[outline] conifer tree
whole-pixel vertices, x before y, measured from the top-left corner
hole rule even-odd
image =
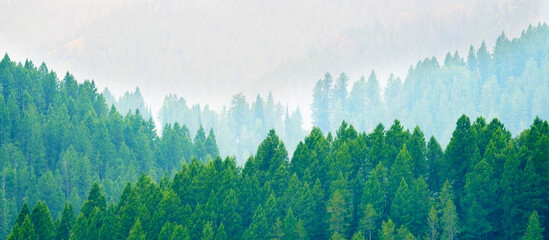
[[[437,215],[437,212],[434,206],[432,206],[429,212],[428,218],[427,221],[429,229],[429,238],[430,240],[434,240],[438,238],[439,233],[438,231],[439,219]]]
[[[268,230],[269,228],[267,219],[265,215],[265,213],[261,205],[259,205],[256,210],[251,223],[247,230],[244,232],[243,239],[247,240],[258,239],[266,239],[268,235]]]
[[[9,235],[8,240],[37,240],[39,239],[35,232],[34,227],[29,216],[30,215],[26,215],[20,227],[18,224],[15,225],[13,230],[11,234]]]
[[[215,238],[215,240],[226,240],[228,239],[225,230],[223,223],[222,221],[216,231]]]
[[[539,240],[543,239],[543,235],[542,234],[544,230],[541,226],[539,220],[537,211],[533,211],[529,218],[529,222],[525,233],[522,238],[522,240]]]
[[[395,233],[394,235],[395,226],[392,220],[389,217],[388,221],[383,221],[381,228],[381,230],[379,233],[379,239],[382,240],[395,240]]]
[[[362,217],[360,221],[359,227],[360,225],[361,230],[358,231],[362,234],[362,229],[367,235],[369,240],[371,240],[376,229],[377,229],[379,217],[372,204],[367,204]]]
[[[214,231],[212,227],[211,222],[207,222],[204,226],[200,240],[214,240]]]
[[[37,237],[40,239],[49,240],[55,239],[54,228],[53,221],[51,215],[47,206],[45,202],[39,201],[32,210],[31,219],[33,223]]]
[[[359,231],[356,232],[353,236],[351,240],[363,240],[365,239],[362,233],[363,232],[359,230]]]
[[[140,218],[136,219],[136,220],[129,233],[127,240],[145,240],[146,238],[145,234],[141,226],[141,223],[139,219]]]
[[[456,210],[456,208],[452,200],[453,199],[448,199],[448,200],[444,206],[442,213],[441,223],[442,227],[442,232],[441,239],[446,240],[451,240],[456,239],[460,231],[459,229],[458,222],[459,222],[458,217]]]
[[[396,224],[408,226],[412,224],[413,218],[413,212],[414,210],[412,204],[412,194],[404,178],[402,177],[400,185],[395,195],[395,197],[391,205],[391,209],[390,214],[391,218],[394,219]]]
[[[329,224],[330,228],[329,228],[332,233],[337,233],[341,235],[345,236],[349,224],[346,219],[347,215],[347,204],[343,196],[338,189],[332,195],[327,205],[327,212],[329,215]]]

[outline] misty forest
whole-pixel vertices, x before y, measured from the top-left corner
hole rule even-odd
[[[303,91],[311,97],[312,129],[305,129],[301,109],[290,109],[271,95],[254,97],[250,103],[243,93],[235,94],[222,110],[217,111],[206,105],[188,104],[183,97],[174,94],[166,95],[162,106],[156,114],[146,103],[139,88],[116,98],[108,89],[98,90],[94,81],[79,81],[70,73],[59,75],[44,64],[37,65],[30,60],[18,63],[5,53],[0,65],[0,239],[19,240],[151,239],[156,240],[195,239],[211,240],[296,239],[410,240],[415,239],[549,239],[549,52],[549,25],[537,24],[525,28],[519,37],[510,39],[503,32],[490,50],[484,42],[464,53],[448,52],[444,59],[426,58],[411,67],[404,78],[391,75],[382,88],[374,70],[357,79],[351,79],[344,73],[327,73],[319,78],[314,88]]]

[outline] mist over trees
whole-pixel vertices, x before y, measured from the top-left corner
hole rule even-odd
[[[55,72],[49,70],[44,63],[37,67],[29,60],[23,64],[14,62],[6,54],[0,62],[0,145],[0,239],[6,239],[18,215],[19,209],[25,209],[25,205],[34,206],[47,205],[49,209],[47,214],[56,218],[69,203],[73,215],[79,212],[90,188],[94,182],[101,184],[103,193],[107,194],[106,201],[117,202],[126,184],[135,181],[141,174],[146,173],[159,182],[162,176],[171,176],[180,169],[181,164],[192,160],[205,162],[218,156],[219,151],[213,131],[206,132],[203,128],[198,128],[192,139],[188,128],[177,123],[165,125],[160,138],[152,118],[144,119],[139,110],[129,111],[122,115],[113,107],[109,109],[104,95],[98,93],[93,81],[78,82],[68,71],[60,82]],[[130,109],[143,107],[134,103],[142,101],[138,90],[133,94],[127,94],[118,101],[121,106]],[[17,222],[23,231],[22,235],[28,234],[25,218],[22,214]],[[41,235],[37,228],[38,239],[50,239]],[[36,225],[35,218],[30,216],[31,222]]]
[[[415,66],[410,68],[404,81],[391,75],[387,81],[385,88],[381,88],[374,71],[351,84],[345,72],[336,77],[328,73],[317,82],[313,91],[312,115],[313,125],[320,127],[324,131],[334,131],[342,120],[347,120],[359,130],[372,131],[379,122],[389,124],[395,119],[400,119],[405,126],[421,126],[427,136],[434,135],[444,146],[449,141],[452,131],[452,121],[461,115],[496,117],[502,120],[513,134],[517,134],[538,116],[545,118],[549,117],[549,77],[549,28],[545,23],[525,29],[519,38],[509,40],[503,32],[497,39],[493,50],[489,50],[484,42],[476,48],[472,45],[467,54],[448,53],[442,63],[433,57],[418,62]]]
[[[101,93],[105,99],[107,106],[114,106],[121,114],[125,115],[129,113],[133,113],[137,110],[139,110],[140,115],[147,120],[153,117],[151,113],[150,107],[147,106],[140,91],[139,87],[137,87],[134,92],[127,92],[117,100],[111,93],[107,87]]]
[[[502,119],[512,134],[516,135],[538,116],[544,119],[549,118],[549,113],[545,109],[549,108],[549,55],[549,28],[545,23],[534,26],[529,26],[519,38],[509,40],[503,32],[497,39],[494,49],[489,50],[484,42],[478,48],[471,46],[467,54],[455,52],[447,54],[443,62],[439,62],[436,58],[426,58],[410,68],[404,80],[391,75],[387,81],[386,87],[382,87],[376,73],[372,71],[354,82],[344,73],[334,76],[327,72],[322,79],[317,81],[312,92],[311,117],[313,125],[318,127],[324,132],[335,131],[343,120],[353,124],[358,131],[372,131],[378,123],[391,124],[394,119],[400,119],[403,125],[408,127],[419,126],[424,130],[426,136],[435,136],[444,147],[450,139],[454,120],[464,113],[470,116],[483,116]],[[271,93],[265,99],[258,94],[255,101],[248,102],[242,93],[232,96],[231,103],[219,111],[214,111],[207,105],[202,107],[198,104],[189,107],[184,98],[172,94],[165,97],[162,107],[157,115],[160,126],[170,123],[178,122],[187,126],[193,135],[202,124],[205,130],[214,129],[222,155],[236,156],[239,164],[243,163],[265,136],[268,129],[275,129],[286,144],[290,153],[304,135],[303,124],[303,117],[299,108],[292,112],[274,100]],[[121,112],[138,108],[142,112],[147,110],[138,89],[133,93],[126,93],[122,97],[129,107],[121,108]],[[110,99],[110,94],[107,90],[103,92],[106,99]],[[136,96],[134,102],[128,96]]]
[[[334,77],[328,73],[312,88],[314,127],[305,134],[300,109],[291,112],[269,94],[266,98],[259,95],[250,104],[242,93],[234,95],[229,106],[218,113],[198,104],[189,106],[182,97],[168,94],[158,115],[162,127],[159,133],[138,89],[116,100],[107,89],[100,95],[93,81],[78,82],[68,71],[61,79],[43,63],[38,68],[32,61],[14,62],[6,53],[0,63],[0,239],[360,239],[548,239],[549,203],[549,123],[542,119],[547,117],[549,84],[549,26],[541,24],[525,30],[520,38],[509,40],[502,33],[491,52],[482,44],[476,51],[473,46],[465,60],[457,53],[447,55],[442,66],[432,57],[411,68],[404,82],[393,77],[382,92],[375,71],[353,83],[345,73]],[[467,114],[489,116],[469,118]]]
[[[264,139],[269,129],[274,129],[281,134],[281,137],[286,143],[291,144],[288,149],[293,150],[296,144],[305,136],[305,132],[302,127],[303,121],[299,107],[291,113],[287,107],[283,107],[280,102],[276,102],[270,93],[265,99],[258,94],[254,102],[248,102],[243,94],[240,93],[233,96],[229,106],[223,108],[219,113],[210,109],[208,105],[202,108],[199,104],[188,106],[184,98],[173,95],[169,95],[165,97],[163,105],[158,114],[158,119],[161,125],[178,122],[184,124],[193,132],[201,126],[205,128],[213,130],[216,134],[220,151],[223,156],[236,156],[238,162],[241,166],[250,154],[254,153],[260,141]]]

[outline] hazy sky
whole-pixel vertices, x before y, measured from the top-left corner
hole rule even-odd
[[[270,90],[276,99],[292,108],[301,107],[305,122],[310,120],[309,106],[314,83],[328,71],[334,76],[345,71],[354,82],[362,75],[367,75],[374,69],[382,86],[391,72],[404,78],[409,66],[426,57],[437,56],[441,62],[446,52],[458,50],[462,56],[466,56],[469,45],[479,46],[484,39],[490,48],[503,30],[508,37],[516,37],[529,25],[549,20],[549,0],[407,0],[352,0],[330,1],[323,0],[261,1],[248,0],[238,1],[225,0],[185,1],[176,0],[124,1],[101,0],[85,1],[61,0],[44,1],[34,0],[0,0],[0,52],[6,52],[16,61],[32,60],[38,65],[43,61],[62,78],[68,69],[79,80],[94,79],[100,91],[107,86],[116,97],[138,86],[155,114],[159,109],[166,94],[173,93],[183,97],[190,103],[210,104],[215,110],[228,103],[233,94],[242,92],[252,101],[258,93],[265,97]]]

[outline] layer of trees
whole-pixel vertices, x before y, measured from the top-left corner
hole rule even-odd
[[[367,78],[363,77],[353,83],[349,92],[349,77],[343,73],[335,77],[328,73],[317,82],[313,92],[312,117],[314,125],[319,127],[324,131],[335,131],[342,120],[347,120],[362,131],[372,131],[379,122],[390,124],[393,119],[401,119],[405,126],[420,125],[428,136],[433,135],[441,140],[441,145],[446,145],[451,137],[453,121],[463,114],[471,116],[484,116],[501,119],[513,134],[517,134],[538,116],[545,119],[549,118],[549,77],[549,28],[545,23],[535,27],[531,26],[522,32],[521,37],[510,40],[502,33],[496,41],[493,50],[489,50],[484,42],[477,49],[471,46],[466,56],[456,53],[448,53],[441,64],[436,58],[427,58],[410,68],[404,80],[390,76],[385,87],[381,88],[373,70]]]
[[[189,162],[193,157],[202,162],[218,156],[219,152],[213,130],[199,127],[192,139],[188,127],[177,124],[168,124],[163,128],[162,137],[158,136],[152,119],[144,119],[139,110],[122,115],[114,108],[109,109],[104,96],[98,93],[94,83],[89,81],[78,83],[69,72],[59,81],[57,75],[42,64],[39,68],[28,60],[24,64],[13,62],[6,54],[0,63],[0,235],[0,239],[5,239],[25,202],[32,206],[36,205],[40,200],[44,200],[54,218],[61,214],[66,201],[70,202],[74,210],[78,212],[93,182],[100,183],[108,201],[117,201],[127,182],[135,182],[141,173],[147,173],[156,180],[174,173],[179,170],[182,162]]]
[[[448,53],[442,63],[433,57],[418,62],[415,67],[411,67],[404,81],[397,77],[390,76],[384,87],[380,86],[379,80],[374,71],[354,82],[343,72],[338,77],[327,73],[314,87],[311,106],[313,125],[318,126],[323,132],[336,131],[343,119],[353,124],[359,131],[372,131],[379,122],[389,125],[395,119],[400,119],[405,126],[421,126],[427,136],[433,135],[440,140],[441,145],[446,146],[451,136],[453,122],[462,114],[501,119],[515,136],[538,116],[544,119],[549,118],[549,90],[549,27],[545,24],[527,28],[519,38],[510,40],[503,34],[496,40],[495,47],[491,51],[484,42],[477,49],[472,46],[467,54]],[[300,110],[290,111],[281,104],[275,101],[270,94],[265,98],[258,95],[254,102],[247,102],[243,94],[235,94],[229,105],[219,112],[198,104],[189,106],[184,98],[173,95],[166,96],[162,107],[156,115],[161,125],[178,122],[187,126],[192,133],[196,132],[201,124],[208,129],[213,128],[218,137],[218,144],[222,155],[236,156],[239,164],[243,163],[266,135],[268,129],[275,129],[291,151],[306,134],[302,128],[303,122]],[[121,113],[127,113],[129,109],[148,112],[138,88],[134,93],[127,92],[116,102],[107,88],[103,93],[109,104],[114,103]]]
[[[120,113],[124,115],[128,113],[133,113],[138,109],[143,118],[147,120],[153,117],[150,108],[146,104],[139,88],[137,87],[134,92],[127,92],[117,100],[111,93],[108,88],[105,88],[101,94],[103,95],[108,106],[114,106]]]
[[[75,211],[70,203],[65,204],[61,215],[54,221],[45,202],[39,201],[32,208],[25,202],[8,239],[384,239],[542,239],[547,236],[546,228],[549,214],[549,209],[545,203],[549,200],[549,123],[536,118],[531,127],[514,138],[498,119],[488,122],[482,117],[472,122],[464,115],[459,118],[447,148],[443,150],[433,136],[427,142],[420,128],[405,130],[397,120],[388,130],[380,123],[372,133],[360,133],[344,121],[335,134],[324,135],[319,128],[314,128],[306,138],[299,143],[290,162],[284,144],[272,129],[243,168],[237,166],[233,158],[218,158],[203,164],[195,160],[183,164],[173,178],[164,177],[156,183],[150,176],[143,175],[133,184],[128,183],[122,192],[118,202],[109,202],[100,185],[96,183],[92,186],[80,211]]]
[[[169,95],[165,97],[163,105],[158,114],[158,119],[161,124],[180,122],[184,124],[192,130],[197,128],[201,125],[214,129],[218,137],[218,144],[222,155],[235,156],[239,165],[243,164],[248,156],[254,153],[258,145],[266,136],[269,129],[274,129],[281,134],[281,137],[288,145],[291,151],[306,134],[302,127],[303,121],[300,109],[298,108],[294,111],[290,111],[288,107],[284,107],[280,102],[276,102],[270,92],[265,100],[260,94],[256,96],[255,101],[249,103],[241,92],[233,96],[229,106],[225,107],[219,112],[210,109],[208,105],[202,107],[198,104],[188,106],[184,98],[179,97],[175,95]]]

